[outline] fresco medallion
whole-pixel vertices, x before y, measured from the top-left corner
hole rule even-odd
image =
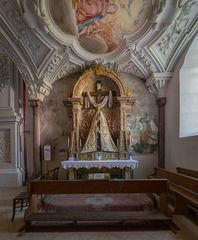
[[[116,49],[127,34],[132,34],[138,31],[142,27],[149,17],[152,11],[151,1],[145,0],[50,0],[50,13],[55,23],[60,30],[67,34],[76,36],[81,46],[88,51],[93,53],[102,54],[111,52]]]

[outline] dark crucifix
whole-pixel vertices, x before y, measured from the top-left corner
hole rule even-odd
[[[105,96],[109,95],[109,91],[104,91],[102,90],[102,86],[101,81],[97,81],[96,84],[96,91],[92,92],[90,92],[90,96],[92,96],[96,98],[96,103],[100,103]],[[112,96],[115,97],[116,95],[116,91],[112,91]],[[83,97],[87,97],[87,93],[85,92],[83,92],[82,95]]]

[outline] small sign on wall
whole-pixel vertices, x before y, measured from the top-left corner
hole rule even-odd
[[[44,160],[49,161],[51,160],[51,146],[47,145],[45,145],[44,148]]]

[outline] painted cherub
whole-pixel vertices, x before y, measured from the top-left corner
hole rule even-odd
[[[87,34],[88,35],[99,26],[99,21],[107,14],[112,14],[116,12],[117,10],[117,6],[109,0],[100,0],[102,1],[94,0],[78,0],[78,2],[76,10],[76,15],[78,27],[79,35]]]

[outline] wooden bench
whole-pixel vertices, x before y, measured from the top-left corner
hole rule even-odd
[[[198,171],[193,170],[179,167],[175,168],[177,169],[177,173],[178,173],[189,176],[194,178],[198,178]]]
[[[29,196],[27,191],[19,193],[17,196],[16,195],[13,199],[12,217],[11,221],[14,221],[16,209],[19,208],[20,208],[20,211],[22,211],[24,207],[27,207],[29,203]],[[35,175],[32,180],[44,180],[42,179],[49,180],[58,180],[59,168],[60,167],[56,167],[56,168],[50,170],[46,173],[40,176],[35,177]],[[29,183],[26,184],[29,185]]]
[[[29,226],[32,222],[37,221],[72,221],[73,223],[77,223],[77,221],[117,221],[121,222],[132,221],[142,221],[151,223],[154,222],[159,224],[159,221],[162,221],[165,225],[171,222],[172,218],[170,217],[170,213],[168,209],[168,185],[167,180],[152,180],[146,179],[148,180],[86,180],[64,181],[32,181],[30,184],[30,204],[29,208],[25,211],[25,218],[26,226]],[[160,198],[159,203],[159,209],[157,209],[150,214],[144,211],[140,212],[122,212],[89,212],[88,215],[86,211],[82,212],[71,212],[66,213],[46,212],[40,212],[38,206],[38,195],[46,194],[108,194],[112,194],[133,193],[155,193],[159,194]]]
[[[18,195],[13,198],[13,202],[12,215],[12,220],[10,221],[14,221],[16,209],[19,208],[20,208],[20,211],[22,211],[24,207],[27,207],[29,203],[28,192],[26,191],[27,192],[22,192],[18,194]]]
[[[59,172],[60,167],[57,167],[53,169],[47,171],[47,173],[43,174],[41,177],[42,180],[58,180]]]
[[[187,212],[188,208],[192,206],[193,208],[197,209],[198,207],[198,179],[183,175],[183,174],[176,173],[163,169],[159,168],[155,168],[154,174],[148,177],[150,178],[154,178],[159,179],[159,178],[168,179],[169,181],[169,192],[174,196],[175,200],[175,204],[174,213],[177,214],[183,214]]]

